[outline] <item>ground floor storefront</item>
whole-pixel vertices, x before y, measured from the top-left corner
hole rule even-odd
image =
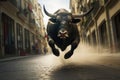
[[[33,29],[29,29],[29,25],[27,25],[24,23],[23,23],[18,19],[12,15],[1,10],[0,13],[0,56],[13,55],[20,55],[35,54],[41,54],[43,50],[42,50],[41,46],[37,46],[41,44],[42,44],[41,41],[41,40],[36,33],[31,30]]]

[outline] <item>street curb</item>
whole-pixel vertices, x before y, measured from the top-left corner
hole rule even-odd
[[[12,57],[1,59],[0,58],[0,62],[5,62],[14,60],[24,58],[29,56],[19,56],[17,57]]]

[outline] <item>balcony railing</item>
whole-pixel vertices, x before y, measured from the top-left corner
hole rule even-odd
[[[6,0],[12,3],[10,4],[13,4],[16,8],[17,6],[17,1],[15,0]]]
[[[5,2],[9,2],[15,6],[17,6],[17,1],[15,0],[0,0],[0,2],[5,3]]]
[[[15,0],[2,0],[1,2],[0,0],[1,5],[7,9],[10,10],[17,12],[18,10],[17,5],[17,1]]]
[[[30,18],[29,20],[29,24],[31,28],[35,28],[37,26],[35,20],[35,19]]]
[[[92,16],[90,14],[86,19],[85,23],[84,21],[84,25],[86,28],[92,19]]]
[[[28,14],[26,10],[27,9],[21,9],[20,11],[19,9],[18,16],[18,17],[22,19],[24,21],[28,20],[27,19],[27,14]]]
[[[86,27],[87,27],[88,23],[92,20],[92,12],[90,13],[85,16],[85,20],[83,22],[83,26]],[[86,8],[82,8],[83,11],[87,11],[87,9]]]

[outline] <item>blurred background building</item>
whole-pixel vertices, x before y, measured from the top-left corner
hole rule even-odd
[[[70,8],[72,12],[72,13],[76,14],[80,14],[88,10],[89,10],[93,5],[94,9],[91,13],[86,16],[82,18],[81,17],[81,21],[78,25],[78,27],[80,31],[81,39],[81,43],[86,44],[87,44],[92,47],[95,47],[99,52],[103,51],[118,52],[120,51],[120,0],[70,0]]]
[[[46,40],[44,36],[45,36],[45,30],[44,26],[43,17],[44,17],[41,10],[41,6],[38,2],[38,0],[0,0],[0,56],[11,55],[18,55],[35,54],[43,54],[44,52],[44,47],[48,46],[47,45]]]

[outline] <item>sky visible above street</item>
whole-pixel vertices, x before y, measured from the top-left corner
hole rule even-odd
[[[70,11],[69,6],[69,1],[71,0],[38,0],[38,1],[41,5],[42,8],[43,6],[44,4],[48,12],[53,13],[59,9],[61,8],[65,8],[66,10]],[[44,16],[44,20],[45,26],[45,28],[48,21],[49,17],[45,15],[43,11],[42,11]],[[42,10],[43,10],[44,9],[42,9]]]

